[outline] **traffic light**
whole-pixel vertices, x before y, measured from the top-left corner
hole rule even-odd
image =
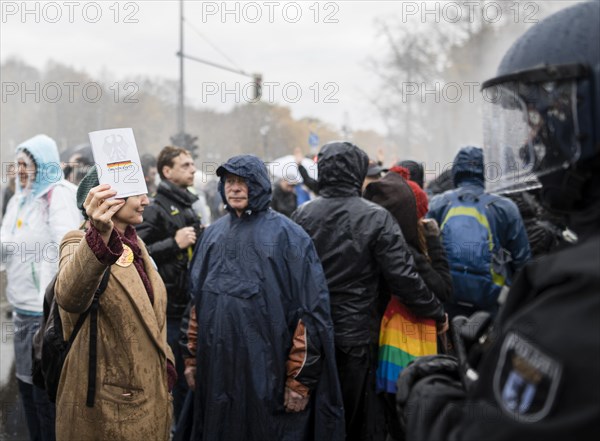
[[[253,74],[253,78],[254,86],[253,90],[254,92],[253,101],[258,101],[261,99],[262,93],[262,75],[260,74]]]

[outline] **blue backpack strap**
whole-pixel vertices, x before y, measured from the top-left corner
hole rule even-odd
[[[489,221],[490,226],[490,230],[492,234],[491,240],[493,246],[491,250],[492,252],[491,273],[494,284],[501,287],[506,284],[506,278],[505,269],[497,266],[504,266],[504,263],[499,261],[498,257],[503,253],[503,250],[499,243],[496,229],[496,225],[494,221]],[[481,207],[486,214],[488,220],[494,218],[490,215],[489,207],[499,200],[500,200],[500,196],[487,193],[483,194],[481,200]]]

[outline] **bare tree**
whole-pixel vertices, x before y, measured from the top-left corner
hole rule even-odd
[[[515,32],[522,32],[525,23],[517,20],[520,6],[517,2],[477,2],[451,3],[455,10],[453,16],[444,15],[444,2],[427,3],[428,8],[438,7],[441,13],[425,16],[416,14],[411,21],[405,17],[385,17],[376,21],[375,29],[383,50],[376,53],[368,60],[368,67],[378,79],[377,91],[372,95],[371,103],[380,114],[387,128],[389,138],[402,147],[401,156],[424,160],[451,156],[458,143],[470,139],[479,140],[479,86],[483,80],[491,75],[490,67],[499,64],[493,55],[503,53],[496,50],[499,46],[505,50]],[[444,89],[451,81],[458,89],[459,99],[455,100]]]

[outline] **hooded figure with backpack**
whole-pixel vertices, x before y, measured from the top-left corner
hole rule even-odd
[[[373,438],[381,428],[376,423],[379,412],[375,390],[375,386],[381,313],[380,302],[388,300],[381,289],[384,280],[388,293],[397,297],[411,312],[420,317],[434,319],[440,332],[447,330],[447,318],[441,303],[427,287],[416,271],[413,258],[405,242],[400,226],[386,209],[361,197],[363,184],[368,171],[369,161],[367,153],[351,142],[335,141],[322,146],[318,158],[319,197],[301,206],[291,216],[312,238],[324,269],[330,294],[330,301],[335,333],[336,361],[344,400],[347,440],[364,440]]]
[[[510,199],[485,192],[483,149],[469,146],[460,149],[454,160],[452,174],[455,188],[433,198],[430,203],[428,217],[436,220],[440,228],[453,280],[453,297],[445,304],[450,318],[459,314],[468,315],[479,310],[484,310],[496,314],[498,307],[498,298],[504,286],[510,286],[513,276],[531,257],[530,247],[522,218],[517,207]]]
[[[54,411],[44,392],[32,384],[32,338],[42,319],[43,309],[42,303],[46,286],[56,273],[59,244],[65,233],[80,226],[81,218],[75,203],[76,187],[64,179],[57,147],[54,140],[45,135],[38,135],[21,143],[16,150],[16,192],[9,202],[0,233],[2,240],[2,266],[6,269],[7,285],[7,297],[13,308],[14,339],[17,380],[31,439],[54,439]]]
[[[149,203],[146,193],[122,199],[113,198],[117,193],[107,185],[99,185],[96,167],[93,167],[81,182],[77,192],[77,205],[89,220],[89,227],[86,232],[78,230],[69,232],[61,243],[59,269],[55,285],[55,301],[59,305],[64,337],[70,337],[80,317],[91,309],[72,344],[63,365],[56,398],[56,438],[63,440],[169,440],[172,416],[171,391],[176,379],[173,354],[166,341],[166,289],[143,243],[137,236],[133,226],[142,222],[144,209]],[[98,296],[94,295],[108,268],[110,272],[105,290]]]

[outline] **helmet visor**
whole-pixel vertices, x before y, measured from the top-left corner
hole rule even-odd
[[[577,161],[582,150],[578,138],[577,99],[577,82],[573,80],[526,83],[514,81],[493,85],[484,89],[484,143],[486,159],[486,182],[489,192],[506,193],[536,188],[541,186],[537,178],[557,170],[565,168]]]

